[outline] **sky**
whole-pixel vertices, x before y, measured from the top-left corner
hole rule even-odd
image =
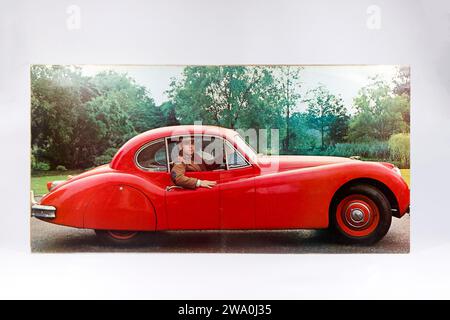
[[[304,96],[308,90],[313,89],[322,84],[326,86],[333,94],[341,96],[346,106],[350,111],[354,111],[353,106],[353,99],[358,93],[360,89],[370,83],[370,78],[377,75],[390,83],[397,71],[397,66],[391,65],[330,65],[316,66],[310,65],[308,66],[302,66],[301,77],[301,82],[302,86],[299,92]],[[168,88],[172,78],[179,79],[182,75],[184,66],[162,66],[140,65],[80,65],[82,73],[87,76],[92,76],[102,71],[111,70],[121,73],[125,73],[134,78],[137,83],[146,87],[149,91],[156,104],[159,105],[168,99],[165,92]],[[301,112],[307,107],[303,104],[299,104],[296,109]]]

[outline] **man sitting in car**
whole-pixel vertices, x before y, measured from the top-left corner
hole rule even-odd
[[[184,172],[191,171],[201,171],[214,170],[220,166],[215,163],[211,164],[207,164],[203,161],[197,164],[194,158],[195,152],[195,147],[194,140],[189,137],[185,137],[176,145],[179,151],[177,159],[174,162],[171,172],[171,178],[175,185],[188,189],[195,189],[199,187],[210,188],[214,187],[217,183],[216,181],[202,180],[195,178],[186,176]]]

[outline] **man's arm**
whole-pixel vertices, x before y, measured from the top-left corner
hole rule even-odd
[[[197,183],[198,179],[197,178],[187,177],[185,174],[186,171],[185,166],[183,163],[175,163],[171,171],[171,177],[173,182],[178,186],[180,186],[187,189],[194,189],[197,187]]]

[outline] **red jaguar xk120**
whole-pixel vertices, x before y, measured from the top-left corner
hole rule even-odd
[[[150,130],[135,137],[123,145],[109,164],[90,170],[63,182],[48,182],[49,192],[39,202],[32,205],[32,216],[51,223],[79,228],[93,229],[103,239],[117,244],[133,242],[143,233],[164,230],[229,230],[332,229],[340,239],[353,243],[372,244],[379,240],[388,232],[393,217],[400,218],[409,211],[410,192],[398,169],[392,164],[361,161],[347,158],[306,156],[262,156],[257,154],[236,131],[212,126],[176,126]],[[185,176],[218,182],[211,188],[201,188],[187,189],[175,186],[170,173],[180,139],[188,138],[199,142],[199,151],[204,158],[217,159],[219,154],[223,161],[212,170],[188,171]]]

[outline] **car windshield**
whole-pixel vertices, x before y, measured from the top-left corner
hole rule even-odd
[[[235,140],[237,144],[251,160],[257,157],[257,152],[246,142],[244,138],[242,138],[238,133],[235,137]]]

